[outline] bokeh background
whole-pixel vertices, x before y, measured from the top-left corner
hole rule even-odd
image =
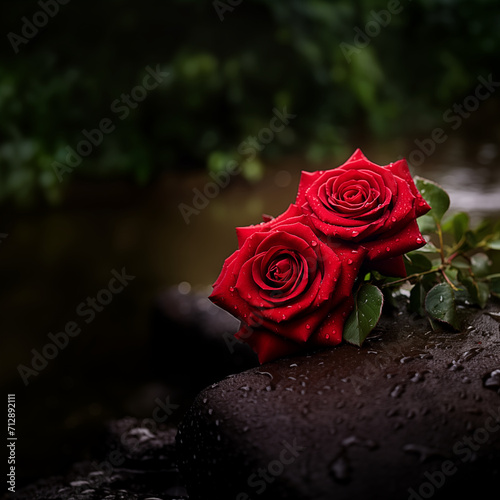
[[[151,310],[161,294],[171,286],[183,292],[205,288],[215,280],[225,259],[237,246],[233,227],[259,222],[262,213],[277,215],[293,201],[301,171],[333,167],[345,161],[358,146],[374,162],[384,164],[406,156],[413,172],[441,183],[451,193],[453,210],[467,210],[476,221],[483,217],[500,218],[500,99],[498,55],[500,51],[500,5],[494,0],[336,0],[151,1],[111,0],[102,3],[13,0],[4,2],[0,25],[0,348],[2,385],[18,396],[18,477],[20,485],[41,476],[63,472],[71,461],[82,457],[93,429],[108,418],[142,412],[147,416],[154,396],[163,390],[175,395],[181,381],[159,379],[150,362]],[[76,306],[108,285],[112,271],[124,268],[136,278],[37,376],[25,387],[18,373],[19,364],[31,365],[31,350],[43,348],[49,332],[55,333],[77,317]],[[92,131],[107,119],[107,129],[74,168],[61,167]],[[193,199],[226,170],[231,161],[239,165],[238,173],[205,202]],[[276,113],[295,115],[279,133],[265,133]],[[481,79],[492,82],[479,100],[475,95]],[[177,355],[196,371],[188,351]],[[184,217],[181,207],[197,210]]]

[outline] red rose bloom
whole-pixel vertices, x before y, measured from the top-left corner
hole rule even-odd
[[[302,214],[299,208],[292,205],[282,216],[262,224],[238,229],[239,249],[226,260],[210,297],[213,302],[230,312],[241,320],[242,326],[236,336],[250,345],[258,355],[260,363],[301,350],[308,343],[312,345],[335,345],[341,342],[344,322],[353,305],[352,289],[366,250],[351,244],[328,245],[321,241],[310,226],[309,216]]]
[[[370,162],[358,148],[353,155],[342,165],[332,170],[313,172],[302,172],[296,203],[311,215],[312,224],[330,240],[341,239],[363,245],[368,251],[367,256],[371,268],[395,276],[406,276],[402,255],[426,244],[415,219],[431,209],[417,190],[405,159],[383,166]]]

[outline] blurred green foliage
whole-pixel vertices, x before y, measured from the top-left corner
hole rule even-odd
[[[167,169],[206,167],[218,170],[233,158],[242,161],[237,149],[240,143],[269,125],[273,108],[286,109],[298,117],[252,161],[247,162],[244,174],[255,179],[262,171],[260,160],[295,153],[305,154],[309,160],[321,160],[342,150],[347,139],[406,137],[429,131],[442,120],[442,113],[476,86],[478,75],[495,74],[500,43],[500,10],[496,0],[402,0],[400,11],[361,47],[354,38],[379,11],[388,9],[388,0],[287,0],[244,0],[218,14],[213,2],[196,0],[150,1],[112,0],[96,5],[75,0],[59,7],[59,12],[15,53],[7,34],[22,35],[24,17],[31,21],[45,0],[8,2],[0,23],[3,39],[0,68],[0,203],[11,202],[21,205],[59,202],[68,184],[79,179],[127,178],[145,184]],[[69,146],[73,148],[84,138],[81,131],[95,129],[103,118],[110,118],[117,127],[60,183],[54,171],[54,161],[64,162]],[[168,72],[169,76],[122,120],[111,110],[112,103],[141,83],[148,66]],[[357,48],[346,58],[341,42]]]

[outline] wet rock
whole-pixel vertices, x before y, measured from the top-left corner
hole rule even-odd
[[[258,365],[257,357],[248,345],[236,340],[233,335],[239,328],[239,321],[227,312],[216,306],[207,298],[212,288],[193,292],[188,292],[180,285],[166,290],[158,297],[152,313],[152,325],[151,358],[153,368],[156,374],[167,380],[171,380],[184,385],[184,389],[194,395],[204,387],[230,374],[240,372]]]
[[[201,391],[181,423],[177,439],[180,469],[186,481],[191,499],[325,499],[382,498],[386,499],[461,498],[465,495],[482,496],[497,488],[500,480],[500,399],[497,388],[500,353],[500,326],[493,313],[498,312],[500,306],[496,303],[483,310],[462,310],[464,330],[460,333],[430,331],[428,322],[399,313],[384,317],[362,349],[348,345],[276,361],[229,377]]]
[[[145,427],[142,421],[132,418],[126,418],[111,422],[104,438],[101,453],[91,460],[74,464],[67,476],[59,476],[41,480],[16,492],[15,496],[16,500],[144,500],[148,499],[175,500],[187,499],[187,493],[180,477],[177,465],[175,442],[176,428],[163,426],[153,427]]]

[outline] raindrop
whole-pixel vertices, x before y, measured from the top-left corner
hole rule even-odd
[[[423,242],[422,238],[418,237],[416,238],[416,242],[419,244]]]
[[[333,476],[335,480],[341,483],[345,483],[349,482],[351,470],[348,462],[345,456],[342,454],[332,461],[330,467],[330,471]]]
[[[448,369],[451,371],[460,371],[464,369],[464,368],[458,361],[454,360],[448,365]]]
[[[500,312],[488,312],[484,313],[495,319],[498,321],[500,321]]]
[[[396,385],[390,394],[391,397],[396,398],[400,397],[400,396],[404,391],[404,386],[400,384]]]
[[[390,247],[386,247],[386,251],[389,252],[391,251]]]
[[[331,336],[327,333],[325,336],[326,339],[328,340],[330,337]]]
[[[483,349],[482,347],[477,347],[473,348],[469,349],[471,350],[466,351],[460,356],[459,360],[462,361],[467,361],[471,359],[480,353]]]
[[[484,387],[490,389],[500,391],[500,369],[496,369],[491,372],[484,377],[483,382]]]
[[[311,328],[310,324],[306,323],[305,326],[305,328],[309,330]]]
[[[405,364],[413,360],[414,358],[410,356],[406,356],[402,358],[401,357],[400,362],[401,364]]]
[[[311,245],[312,247],[316,247],[317,246],[317,242],[318,241],[315,240],[311,241]]]
[[[352,265],[353,264],[353,260],[349,258],[347,261],[347,263],[348,265]]]
[[[235,290],[235,288],[231,286],[230,288],[229,286],[229,290],[232,294]]]
[[[438,450],[424,445],[416,444],[411,443],[404,446],[403,450],[408,453],[415,454],[419,457],[420,464],[426,461],[432,457],[445,457],[446,455],[442,452]]]
[[[409,409],[406,414],[406,417],[409,419],[413,419],[417,414],[416,410],[412,409]]]

